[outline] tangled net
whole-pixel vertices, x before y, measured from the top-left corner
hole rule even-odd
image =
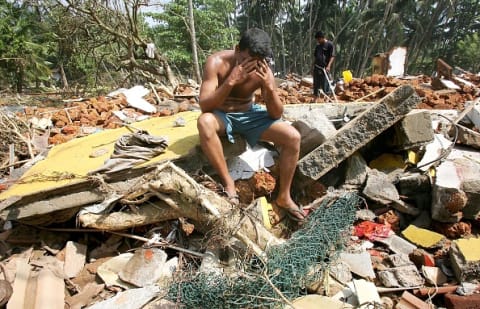
[[[360,198],[354,193],[346,193],[335,201],[329,200],[324,200],[319,208],[309,216],[308,220],[300,230],[296,231],[288,241],[280,245],[268,249],[266,261],[254,257],[248,262],[244,271],[234,277],[216,273],[203,273],[189,274],[185,279],[172,284],[167,296],[169,300],[182,304],[189,308],[270,308],[279,307],[293,299],[306,294],[306,287],[320,279],[322,275],[322,269],[326,268],[334,255],[342,250],[345,243],[347,233],[355,218],[355,207],[358,203]]]

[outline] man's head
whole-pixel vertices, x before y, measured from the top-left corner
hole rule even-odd
[[[322,31],[318,31],[315,33],[315,37],[319,43],[323,43],[325,40],[325,36],[323,32]]]
[[[256,28],[251,28],[244,33],[240,39],[239,43],[237,46],[238,50],[241,52],[247,51],[250,56],[261,59],[270,58],[273,56],[271,45],[271,40],[268,34],[264,31],[260,29]]]

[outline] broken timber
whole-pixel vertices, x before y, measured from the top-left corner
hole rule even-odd
[[[372,140],[381,133],[403,118],[410,110],[416,107],[420,100],[413,87],[407,85],[403,85],[394,90],[393,92],[383,98],[376,104],[362,113],[353,120],[344,126],[332,137],[297,162],[298,171],[305,176],[317,180],[348,157]]]

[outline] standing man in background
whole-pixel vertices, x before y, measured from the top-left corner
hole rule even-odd
[[[335,49],[334,44],[330,41],[326,39],[324,33],[318,30],[315,35],[317,42],[314,52],[314,59],[312,67],[313,83],[313,96],[318,97],[320,88],[325,94],[331,94],[333,90],[331,88],[329,82],[329,78],[326,74],[330,74],[331,69],[335,56]]]

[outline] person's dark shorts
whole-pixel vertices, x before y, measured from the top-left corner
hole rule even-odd
[[[267,129],[274,123],[281,120],[279,119],[272,119],[268,114],[264,106],[257,104],[252,104],[250,110],[243,112],[232,112],[226,113],[222,111],[218,110],[213,111],[213,113],[221,118],[224,123],[226,131],[225,133],[230,143],[235,143],[233,134],[238,133],[245,137],[249,145],[253,147],[259,140],[263,132]]]

